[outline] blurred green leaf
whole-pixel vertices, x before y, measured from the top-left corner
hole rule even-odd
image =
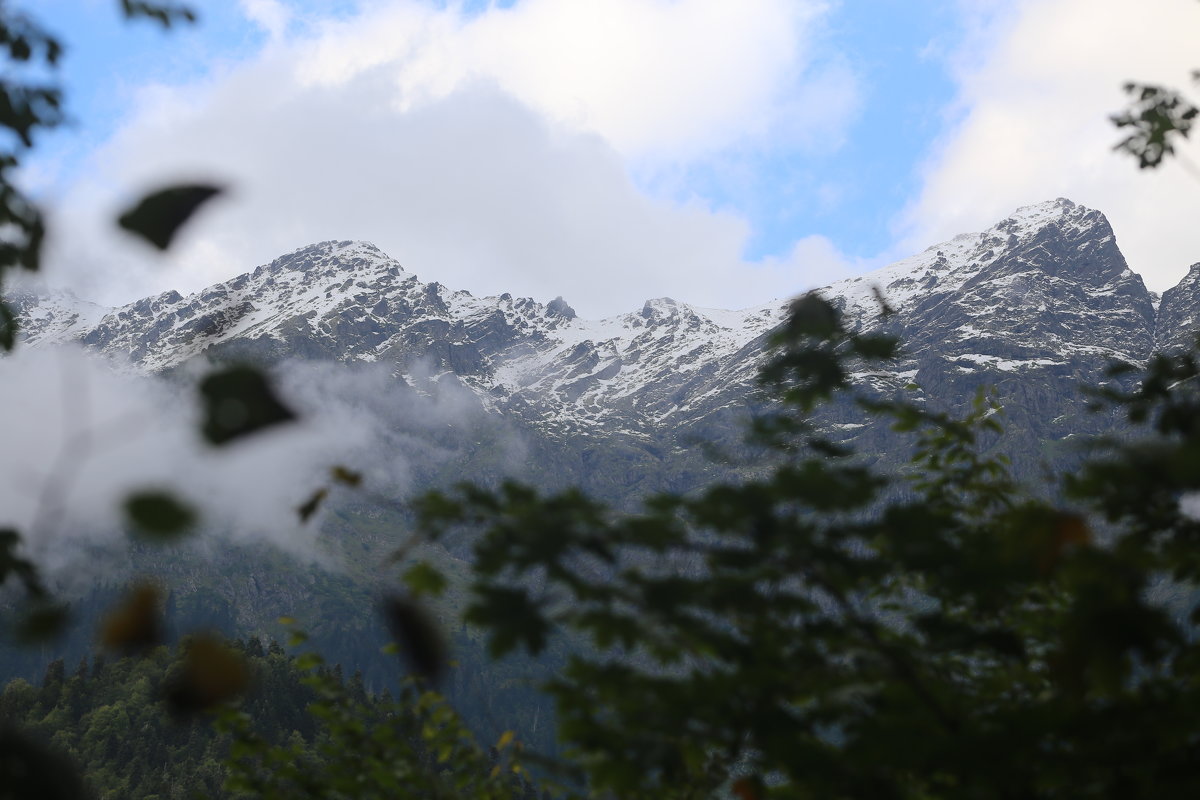
[[[465,614],[466,621],[491,629],[489,650],[494,657],[500,657],[522,645],[536,656],[545,647],[550,628],[539,606],[532,601],[525,589],[477,583],[474,588],[476,598]]]
[[[249,366],[233,366],[207,376],[200,386],[204,407],[203,435],[213,444],[220,446],[266,428],[295,420],[295,414],[279,399],[267,378],[258,370]]]
[[[211,710],[234,699],[248,688],[250,683],[250,673],[243,657],[214,636],[202,635],[193,637],[186,642],[182,668],[165,688],[165,699],[168,708],[174,715],[185,716]]]
[[[324,499],[328,496],[328,488],[320,488],[313,493],[304,503],[297,507],[297,513],[300,519],[301,523],[305,523],[316,513]]]
[[[121,215],[118,220],[120,227],[146,240],[161,250],[166,250],[180,229],[201,206],[223,192],[220,188],[208,185],[183,185],[166,188],[151,193]]]
[[[427,594],[437,597],[443,593],[447,585],[447,580],[441,572],[427,562],[421,561],[411,566],[404,574],[402,579],[408,588],[417,596]]]
[[[424,610],[412,600],[398,595],[389,595],[382,601],[380,609],[391,635],[400,646],[402,654],[413,672],[433,682],[439,680],[447,665],[446,647],[440,632]]]
[[[331,476],[334,481],[343,485],[356,488],[361,485],[363,478],[362,474],[339,464],[331,468]]]
[[[125,501],[125,511],[129,521],[148,537],[164,540],[174,539],[186,532],[196,523],[197,517],[196,513],[191,507],[164,491],[144,491],[130,495]]]
[[[1186,100],[1176,91],[1157,85],[1129,83],[1123,88],[1132,99],[1129,109],[1110,118],[1119,129],[1131,129],[1130,133],[1113,148],[1135,156],[1141,169],[1152,169],[1161,165],[1165,158],[1175,154],[1175,140],[1188,137],[1200,111],[1196,106]]]
[[[11,727],[5,721],[0,721],[0,798],[7,800],[84,800],[91,797],[76,766],[68,756],[32,737]]]
[[[17,321],[15,315],[7,304],[0,298],[0,350],[7,351],[11,351],[15,344],[17,328]]]
[[[171,2],[156,2],[152,0],[121,0],[122,9],[127,19],[136,19],[143,18],[158,22],[164,28],[169,28],[177,22],[195,23],[197,19],[195,12],[188,6]]]
[[[159,589],[152,584],[144,583],[134,586],[121,603],[109,613],[102,624],[99,637],[100,643],[104,648],[121,652],[136,652],[145,650],[160,644],[163,639],[161,612],[163,603]]]
[[[4,528],[0,530],[0,587],[4,584],[10,576],[17,578],[22,584],[27,594],[37,598],[43,597],[47,593],[42,584],[38,569],[32,562],[18,553],[21,548],[22,538],[16,529]]]
[[[24,613],[16,629],[16,634],[19,641],[25,644],[40,644],[58,637],[64,632],[70,620],[70,609],[65,604],[43,601]]]

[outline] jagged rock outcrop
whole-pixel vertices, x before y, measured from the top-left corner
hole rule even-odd
[[[561,296],[547,304],[506,294],[483,298],[420,280],[372,245],[359,242],[323,242],[298,250],[243,275],[187,297],[171,292],[105,312],[60,299],[19,306],[29,344],[72,339],[130,361],[145,371],[163,370],[199,356],[271,360],[297,358],[392,364],[398,377],[413,383],[449,372],[475,393],[484,407],[551,435],[622,434],[648,441],[673,433],[725,425],[748,403],[767,334],[785,318],[784,300],[738,311],[700,309],[668,298],[650,300],[637,312],[597,321],[581,320]],[[1102,381],[1112,360],[1143,364],[1155,349],[1185,346],[1200,323],[1200,265],[1164,296],[1158,309],[1139,276],[1130,270],[1102,213],[1061,199],[1023,208],[984,232],[962,235],[873,273],[832,284],[819,291],[838,305],[855,326],[881,327],[904,341],[903,358],[886,369],[860,372],[858,379],[886,393],[916,383],[916,396],[948,405],[963,401],[981,384],[997,385],[1013,426],[1026,434],[1034,449],[1111,423],[1085,414],[1077,385]],[[848,438],[861,437],[861,421],[838,421]],[[875,295],[876,287],[894,312],[884,320]]]
[[[1171,352],[1188,349],[1195,345],[1200,328],[1200,262],[1192,265],[1185,277],[1175,286],[1163,293],[1158,309],[1154,335],[1154,349],[1163,352]]]

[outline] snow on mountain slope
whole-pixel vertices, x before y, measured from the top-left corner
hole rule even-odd
[[[1129,270],[1106,219],[1098,212],[1061,199],[1018,209],[1012,216],[982,233],[965,234],[868,275],[835,283],[820,292],[841,305],[849,316],[864,321],[880,316],[872,287],[877,286],[896,313],[898,331],[912,353],[928,349],[979,363],[1004,361],[1012,370],[1024,362],[1036,366],[1047,361],[1063,364],[1078,356],[1095,356],[1135,362],[1145,361],[1152,346],[1155,312],[1152,299],[1138,275]]]
[[[594,421],[636,416],[646,425],[661,425],[676,417],[687,417],[706,404],[710,407],[731,386],[744,392],[755,374],[765,335],[782,322],[786,307],[780,303],[739,311],[702,310],[665,298],[648,301],[640,312],[598,321],[573,320],[552,332],[535,350],[500,361],[494,375],[495,390],[528,403],[543,416],[566,426],[581,416]]]
[[[300,249],[241,276],[186,297],[172,291],[106,312],[89,309],[90,317],[58,301],[24,309],[26,343],[34,345],[70,338],[153,373],[206,354],[263,358],[314,358],[395,363],[398,376],[416,381],[419,375],[452,373],[494,408],[514,409],[549,427],[565,430],[601,426],[615,420],[624,431],[648,433],[673,414],[688,414],[700,400],[722,394],[729,385],[743,386],[753,377],[762,336],[782,321],[783,303],[741,312],[696,309],[668,299],[648,301],[641,312],[597,321],[580,320],[561,298],[546,305],[506,294],[481,298],[434,283],[424,284],[372,245],[359,242],[324,242]]]
[[[1154,334],[1155,350],[1164,351],[1184,350],[1192,347],[1197,341],[1197,334],[1200,330],[1200,262],[1192,265],[1183,279],[1175,286],[1163,293],[1158,309]]]
[[[640,311],[598,321],[579,320],[561,297],[547,304],[513,296],[480,297],[419,280],[374,246],[363,242],[325,242],[305,247],[246,274],[186,297],[170,292],[106,312],[57,298],[22,305],[20,311],[28,344],[74,339],[152,372],[201,356],[321,359],[394,364],[396,375],[413,383],[450,375],[472,389],[485,405],[552,431],[618,431],[648,437],[746,403],[768,333],[784,319],[787,304],[781,301],[739,311],[705,310],[664,298],[648,301]],[[903,338],[906,353],[898,364],[859,377],[889,391],[912,380],[932,388],[959,391],[959,378],[981,381],[1021,373],[1095,378],[1110,359],[1144,362],[1157,341],[1155,300],[1125,262],[1101,213],[1062,199],[1023,208],[985,232],[963,235],[870,274],[834,283],[819,291],[842,308],[853,325],[883,328]],[[1192,312],[1200,320],[1199,279],[1163,297],[1163,314],[1178,329]],[[874,293],[876,286],[896,313],[883,320]]]
[[[54,344],[78,340],[98,323],[112,310],[65,293],[55,293],[37,296],[26,293],[18,293],[7,298],[17,314],[20,321],[21,338],[28,344]]]

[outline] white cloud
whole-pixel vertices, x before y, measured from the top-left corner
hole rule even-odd
[[[39,565],[87,572],[89,552],[77,546],[81,541],[114,542],[126,527],[121,503],[131,492],[166,489],[201,511],[203,530],[242,541],[268,541],[305,558],[322,558],[317,538],[321,514],[305,526],[297,519],[296,508],[318,488],[329,484],[329,467],[342,463],[364,474],[364,490],[400,499],[427,484],[414,483],[414,475],[460,456],[446,431],[455,430],[470,438],[486,425],[491,439],[509,456],[500,462],[522,465],[524,442],[509,427],[487,420],[476,396],[448,382],[428,382],[418,394],[395,380],[388,365],[282,363],[273,370],[281,393],[298,413],[299,421],[255,434],[253,439],[214,449],[200,440],[197,393],[191,380],[166,380],[117,371],[104,358],[77,348],[22,348],[0,360],[0,416],[21,422],[5,428],[5,458],[0,461],[0,526],[19,529]],[[355,500],[354,492],[337,490],[329,504]]]
[[[300,528],[293,510],[322,480],[328,465],[360,456],[376,438],[372,420],[327,402],[300,424],[258,434],[254,447],[234,445],[216,451],[200,442],[194,393],[164,381],[116,372],[101,358],[73,349],[22,349],[0,361],[0,380],[13,389],[0,398],[0,413],[22,424],[6,426],[6,460],[0,467],[0,525],[12,525],[21,531],[40,562],[52,564],[73,551],[73,540],[117,537],[124,527],[121,501],[133,491],[166,488],[205,510],[206,522],[238,538],[265,538],[301,552],[313,552],[314,530]]]
[[[1190,90],[1189,74],[1200,65],[1194,45],[1200,30],[1200,4],[1186,0],[1145,0],[1134,6],[1122,0],[1029,0],[998,13],[993,2],[978,1],[964,4],[974,13],[991,12],[993,36],[985,47],[975,35],[974,52],[959,60],[958,119],[935,149],[927,167],[922,191],[905,216],[906,247],[914,249],[964,231],[984,228],[1018,206],[1062,195],[1103,211],[1109,218],[1132,268],[1140,272],[1151,288],[1160,290],[1173,284],[1200,255],[1195,233],[1200,211],[1200,183],[1179,164],[1169,164],[1156,173],[1138,170],[1132,159],[1111,150],[1120,135],[1107,118],[1126,102],[1119,88],[1128,80],[1159,82]],[[1193,162],[1200,161],[1200,143],[1192,142],[1181,151]]]
[[[666,295],[708,306],[749,305],[827,281],[826,262],[811,270],[785,258],[749,265],[741,256],[751,230],[740,216],[645,196],[629,179],[629,160],[670,160],[771,137],[773,129],[800,140],[807,129],[831,140],[853,108],[854,83],[848,69],[834,66],[803,82],[805,32],[824,4],[754,0],[736,5],[708,0],[526,0],[515,7],[470,16],[413,2],[391,2],[357,20],[326,22],[307,38],[281,44],[204,85],[146,87],[137,111],[56,209],[58,237],[50,250],[52,265],[83,293],[114,301],[165,288],[195,289],[316,240],[359,238],[373,241],[422,277],[480,293],[510,292],[547,299],[562,293],[585,316],[635,309],[646,297]],[[108,232],[108,222],[123,203],[155,182],[198,176],[225,180],[235,191],[197,219],[164,264]],[[775,101],[786,91],[794,97],[840,99],[809,108]]]
[[[396,83],[395,105],[402,109],[447,95],[465,82],[483,77],[554,122],[600,135],[625,156],[651,154],[675,159],[693,157],[771,128],[782,100],[795,90],[810,60],[808,39],[816,21],[827,9],[824,0],[606,0],[524,0],[508,9],[494,8],[476,17],[453,10],[438,12],[411,2],[388,3],[383,10],[353,20],[329,23],[300,67],[302,79],[309,84],[340,85],[370,70],[382,70]],[[810,123],[825,122],[810,109]]]
[[[239,7],[246,18],[259,27],[273,39],[279,38],[286,30],[291,18],[291,11],[278,0],[238,0]]]

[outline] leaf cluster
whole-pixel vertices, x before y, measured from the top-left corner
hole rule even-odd
[[[503,734],[492,749],[481,747],[456,712],[418,677],[405,680],[395,698],[368,698],[347,688],[325,665],[319,653],[300,655],[296,665],[307,674],[302,680],[315,694],[307,712],[319,723],[319,733],[311,749],[303,740],[276,745],[254,731],[252,715],[230,708],[220,716],[218,728],[232,737],[226,788],[233,793],[271,800],[318,797],[322,800],[411,797],[492,800],[517,800],[538,797],[520,760],[520,745],[511,731]]]
[[[486,629],[496,655],[518,648],[536,652],[560,635],[589,642],[545,688],[556,699],[562,739],[589,792],[622,797],[705,797],[731,790],[743,797],[848,798],[1035,798],[1187,795],[1200,790],[1200,777],[1186,767],[1196,744],[1200,656],[1186,618],[1153,596],[1189,592],[1198,525],[1180,509],[1181,492],[1200,488],[1200,406],[1175,361],[1156,361],[1137,393],[1114,400],[1159,425],[1151,445],[1171,457],[1151,473],[1137,443],[1112,443],[1110,455],[1072,476],[1069,507],[1025,491],[983,444],[1003,434],[996,401],[983,393],[963,419],[856,388],[847,377],[865,361],[888,358],[896,343],[846,329],[834,307],[812,294],[796,303],[764,371],[764,381],[782,400],[778,412],[758,429],[777,457],[767,477],[714,486],[695,496],[658,495],[635,515],[618,514],[574,491],[548,495],[514,484],[429,495],[416,506],[420,523],[434,539],[462,526],[476,531],[474,597],[466,619]],[[839,394],[914,441],[914,460],[902,474],[878,474],[853,453],[824,443],[810,419],[814,407]]]
[[[1123,88],[1132,99],[1128,109],[1110,118],[1118,129],[1129,129],[1127,135],[1113,148],[1136,157],[1140,169],[1157,168],[1166,158],[1175,154],[1175,139],[1188,137],[1200,110],[1175,90],[1157,85],[1129,83]]]

